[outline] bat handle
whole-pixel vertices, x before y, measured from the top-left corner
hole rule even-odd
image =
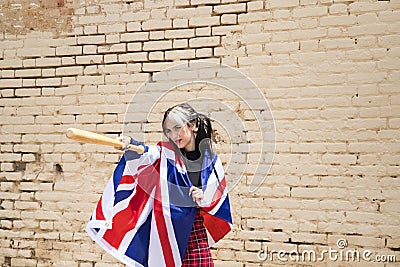
[[[145,148],[143,146],[139,145],[134,145],[130,144],[129,146],[128,144],[127,150],[129,150],[137,152],[139,154],[143,154],[145,152]]]

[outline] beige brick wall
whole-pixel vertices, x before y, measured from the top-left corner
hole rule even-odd
[[[138,136],[146,130],[146,142],[152,144],[161,138],[160,123],[161,112],[174,103],[206,97],[213,100],[199,102],[215,120],[220,142],[215,147],[228,166],[248,165],[242,178],[234,168],[227,169],[232,188],[231,195],[234,229],[212,252],[217,266],[275,266],[303,264],[310,266],[393,266],[397,264],[337,262],[300,262],[260,261],[257,257],[258,251],[266,245],[275,250],[337,249],[336,241],[341,238],[347,239],[349,249],[368,250],[385,255],[396,254],[399,262],[400,235],[400,1],[262,0],[149,0],[135,1],[113,0],[69,1],[31,0],[8,0],[0,6],[0,183],[0,266],[68,266],[85,267],[122,266],[91,241],[83,229],[120,155],[113,148],[72,142],[64,134],[67,127],[77,127],[114,137],[122,131],[126,110],[133,95],[137,101],[156,103],[151,114],[137,112],[129,118],[128,130]],[[271,169],[262,170],[268,177],[256,192],[250,193],[248,187],[259,160],[256,152],[261,141],[257,123],[264,125],[270,123],[270,116],[260,109],[262,121],[255,121],[251,110],[233,93],[229,94],[222,87],[186,85],[156,100],[156,92],[136,94],[143,82],[164,69],[179,63],[192,63],[200,60],[224,64],[237,68],[255,82],[267,99],[274,118],[276,150]],[[223,128],[231,119],[227,107],[240,117],[248,130],[244,137],[240,130],[231,136]],[[241,138],[247,138],[256,145],[245,151],[242,145],[228,146]],[[238,93],[246,88],[236,88]]]

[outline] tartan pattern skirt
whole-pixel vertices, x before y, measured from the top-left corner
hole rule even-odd
[[[184,258],[182,262],[182,267],[213,267],[214,265],[211,254],[210,249],[208,245],[208,240],[206,230],[203,224],[203,219],[200,214],[200,209],[196,209],[196,213],[192,230],[190,236],[188,244]]]

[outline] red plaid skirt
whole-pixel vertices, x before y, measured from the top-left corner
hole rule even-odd
[[[192,230],[190,236],[186,252],[184,258],[182,262],[182,267],[212,267],[214,266],[209,246],[208,245],[208,240],[206,230],[203,224],[203,219],[200,214],[200,209],[196,209],[196,213]]]

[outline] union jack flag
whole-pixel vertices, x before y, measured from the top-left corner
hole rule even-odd
[[[149,146],[147,151],[142,156],[127,150],[118,164],[101,197],[87,225],[86,230],[91,238],[106,251],[128,266],[158,267],[162,266],[171,267],[181,266],[193,225],[196,208],[196,204],[189,195],[189,190],[192,185],[188,176],[186,166],[176,152],[172,144],[168,142],[161,142],[154,146]],[[221,161],[216,154],[210,156],[204,155],[201,177],[205,199],[199,204],[208,236],[209,247],[223,237],[231,230],[232,222],[226,181]]]

